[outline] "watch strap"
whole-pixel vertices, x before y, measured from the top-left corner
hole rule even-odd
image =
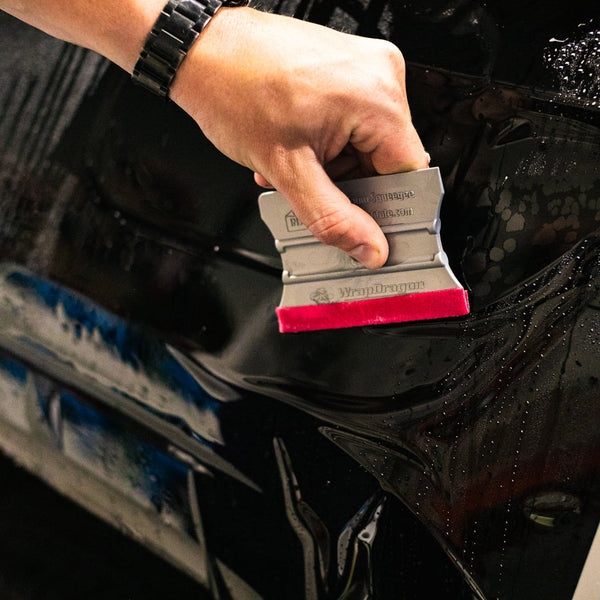
[[[222,0],[168,0],[149,34],[139,58],[134,68],[132,77],[134,82],[164,98],[168,98],[169,89],[178,69],[192,45],[209,22],[223,4]]]

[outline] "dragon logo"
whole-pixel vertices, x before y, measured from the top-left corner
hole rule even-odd
[[[310,299],[317,304],[326,304],[332,302],[332,299],[328,292],[325,288],[318,288],[310,295]]]

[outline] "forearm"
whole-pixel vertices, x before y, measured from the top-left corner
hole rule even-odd
[[[105,56],[129,72],[132,71],[146,37],[164,4],[163,0],[0,0],[0,8],[18,18],[56,37],[91,49]]]

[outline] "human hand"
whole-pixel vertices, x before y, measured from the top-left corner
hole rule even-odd
[[[349,202],[331,180],[418,169],[428,167],[428,157],[412,124],[404,86],[404,61],[398,49],[390,43],[341,33],[315,24],[245,8],[223,9],[219,11],[188,54],[173,84],[170,97],[193,117],[208,138],[227,156],[255,171],[257,184],[273,186],[287,198],[299,219],[323,242],[340,248],[370,268],[382,267],[388,256],[387,242],[380,228],[366,212]]]

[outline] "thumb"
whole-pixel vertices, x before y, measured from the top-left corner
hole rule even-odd
[[[388,258],[388,244],[383,232],[374,220],[363,210],[350,202],[348,198],[335,186],[312,151],[307,148],[288,153],[283,169],[268,178],[287,199],[297,216],[316,238],[326,244],[339,248],[369,268],[380,268]]]

